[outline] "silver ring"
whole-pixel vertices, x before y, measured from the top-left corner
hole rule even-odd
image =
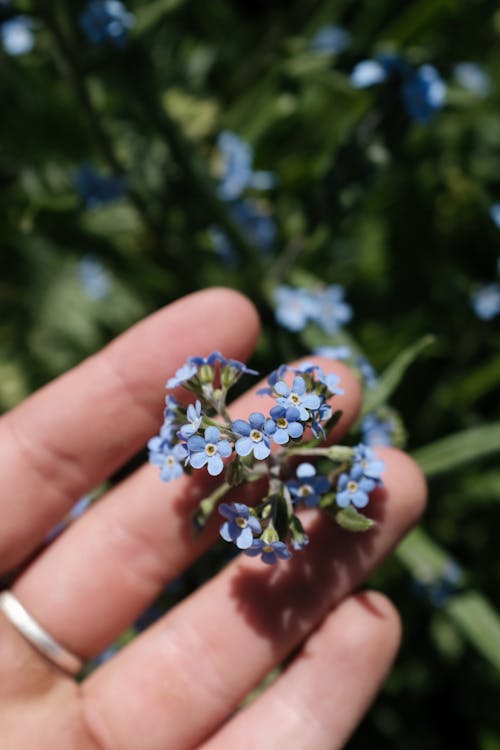
[[[9,621],[24,637],[34,648],[51,662],[67,673],[74,675],[81,671],[84,663],[81,659],[67,650],[43,629],[10,591],[2,591],[0,595],[0,609]]]

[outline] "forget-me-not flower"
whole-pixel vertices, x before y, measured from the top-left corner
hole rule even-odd
[[[262,460],[266,458],[270,455],[270,437],[267,431],[270,425],[266,425],[266,418],[261,412],[254,412],[250,414],[248,422],[239,419],[232,423],[232,429],[236,434],[241,436],[236,440],[235,447],[236,453],[241,456],[246,456],[252,453],[256,459]]]
[[[316,393],[308,392],[305,379],[298,374],[293,380],[291,389],[285,381],[280,380],[273,386],[277,394],[278,392],[277,403],[285,408],[290,407],[294,407],[299,410],[299,418],[303,421],[307,421],[310,417],[310,412],[318,409],[321,404],[321,399]]]
[[[289,442],[290,438],[297,439],[303,435],[304,428],[300,420],[300,410],[294,406],[277,405],[270,410],[270,417],[265,424],[266,433],[272,435],[273,441],[279,445],[284,445]]]
[[[455,65],[453,69],[454,76],[457,82],[464,88],[480,97],[485,97],[490,93],[491,87],[491,79],[487,72],[479,65],[473,62],[462,62]]]
[[[187,408],[186,416],[188,420],[188,423],[183,425],[179,430],[180,436],[186,440],[193,435],[199,430],[202,420],[201,407],[201,403],[198,399],[194,404],[189,404]]]
[[[189,438],[187,442],[187,446],[189,453],[187,461],[193,468],[198,469],[207,466],[208,473],[212,476],[217,476],[223,471],[223,463],[222,458],[226,458],[232,453],[232,448],[228,440],[222,437],[219,429],[213,426],[209,426],[204,433],[204,437],[198,435],[194,435]]]
[[[385,445],[392,445],[395,426],[391,420],[379,418],[375,413],[368,413],[363,419],[360,426],[362,437],[362,442],[366,445],[370,446]]]
[[[80,26],[87,37],[93,44],[100,44],[108,42],[118,47],[123,47],[126,42],[129,30],[134,22],[134,17],[119,0],[90,0],[79,18]]]
[[[355,463],[350,470],[349,474],[345,473],[341,474],[338,480],[336,502],[342,509],[351,504],[358,508],[363,508],[369,503],[369,493],[375,488],[376,484],[375,480],[365,477],[361,465]]]
[[[500,283],[493,282],[482,286],[474,292],[471,298],[471,302],[476,315],[483,320],[491,320],[500,313]]]
[[[385,462],[381,459],[377,458],[375,451],[372,448],[361,443],[354,447],[354,464],[360,464],[364,477],[374,480],[378,486],[382,484],[381,477],[385,468]]]
[[[234,542],[239,549],[246,550],[254,543],[254,536],[261,533],[261,525],[257,518],[251,514],[248,506],[242,503],[233,503],[230,505],[223,503],[218,508],[220,514],[227,519],[222,525],[220,529],[220,534],[223,539],[228,542]]]
[[[280,541],[267,542],[260,538],[254,540],[252,546],[243,552],[247,555],[253,557],[260,555],[263,562],[270,565],[274,564],[280,559],[288,559],[292,556],[290,551],[284,543]]]
[[[329,54],[340,54],[346,50],[349,46],[351,41],[351,37],[348,31],[339,26],[333,25],[327,25],[320,28],[315,34],[311,40],[310,45],[311,49],[315,52]]]
[[[33,21],[31,17],[24,15],[20,15],[3,22],[0,28],[0,37],[3,48],[7,54],[14,56],[18,56],[29,53],[34,48],[35,38],[33,28]]]
[[[296,468],[296,479],[292,479],[286,482],[286,485],[294,502],[304,502],[307,507],[314,507],[318,505],[322,495],[326,493],[330,487],[330,483],[326,476],[316,474],[316,469],[311,463],[303,462]]]
[[[110,292],[110,278],[109,274],[97,258],[91,255],[86,255],[78,262],[77,269],[78,276],[82,287],[88,297],[95,300],[102,299]]]
[[[80,167],[75,176],[75,186],[77,191],[85,204],[89,208],[95,208],[112,202],[124,196],[126,189],[126,185],[123,178],[116,176],[107,176],[100,173],[91,165],[85,164]]]
[[[149,460],[152,464],[160,467],[160,476],[163,481],[168,482],[179,477],[183,474],[183,464],[188,454],[187,450],[182,444],[178,444],[172,447],[167,441],[162,441],[158,438],[154,438],[148,442],[149,454]]]

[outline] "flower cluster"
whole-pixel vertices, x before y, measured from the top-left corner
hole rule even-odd
[[[444,107],[446,96],[446,86],[435,67],[429,64],[422,65],[416,68],[411,65],[404,59],[397,55],[381,55],[374,59],[363,60],[356,65],[351,74],[351,83],[356,88],[365,88],[385,82],[395,84],[398,88],[402,102],[409,117],[416,122],[422,124],[427,124],[437,112]]]
[[[251,556],[259,556],[267,564],[291,557],[291,548],[300,550],[309,542],[296,511],[301,507],[320,507],[326,509],[342,527],[354,530],[367,530],[373,523],[357,511],[368,504],[370,492],[380,485],[383,465],[368,446],[319,448],[318,444],[341,414],[332,410],[331,400],[344,392],[336,373],[326,373],[316,364],[304,363],[299,369],[281,365],[268,377],[267,384],[256,393],[273,399],[269,409],[250,413],[247,418],[231,419],[226,406],[229,389],[245,374],[258,374],[243,363],[214,352],[205,357],[192,356],[168,380],[167,389],[184,389],[195,396],[186,404],[169,392],[166,398],[165,418],[159,433],[148,442],[150,462],[159,467],[161,479],[168,482],[193,471],[206,470],[209,475],[225,480],[201,504],[194,520],[199,528],[205,525],[219,502],[230,489],[253,481],[267,479],[267,488],[260,502],[251,508],[243,502],[221,503],[218,510],[224,519],[220,532],[223,539]],[[327,470],[320,473],[310,459],[320,458]],[[291,478],[291,456],[300,458]]]
[[[340,284],[321,287],[316,289],[296,288],[285,285],[278,286],[275,291],[275,297],[276,305],[275,316],[278,323],[289,330],[296,332],[303,330],[308,322],[315,322],[326,334],[333,334],[342,326],[350,321],[352,316],[352,309],[344,299],[344,289]]]

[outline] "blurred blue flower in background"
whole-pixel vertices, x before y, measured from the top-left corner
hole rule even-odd
[[[352,84],[355,88],[365,88],[384,82],[387,78],[387,73],[385,68],[382,63],[376,60],[363,60],[356,64],[351,73],[350,79]]]
[[[340,26],[332,25],[328,25],[320,28],[313,37],[310,44],[312,50],[319,53],[340,54],[350,47],[351,38],[350,33]]]
[[[500,229],[500,203],[494,203],[490,208],[490,216],[493,221],[498,228]]]
[[[322,346],[318,347],[314,350],[314,354],[335,360],[344,360],[348,359],[351,355],[351,351],[349,347],[341,345],[343,346]]]
[[[482,286],[473,293],[471,299],[472,306],[477,316],[481,319],[486,321],[492,319],[500,313],[500,284],[494,282]]]
[[[363,419],[361,423],[362,442],[368,446],[392,445],[395,426],[391,420],[378,417],[375,413],[368,413]]]
[[[22,55],[28,53],[34,48],[35,38],[33,31],[33,19],[25,15],[20,15],[2,23],[0,30],[1,43],[6,53],[13,56]]]
[[[278,286],[275,291],[275,299],[276,303],[275,316],[278,323],[289,330],[296,331],[302,330],[309,321],[315,322],[325,333],[333,334],[344,324],[350,321],[352,317],[352,308],[344,299],[345,290],[341,285],[335,284],[314,290],[310,290],[303,288],[295,288],[284,285]]]
[[[96,257],[89,255],[85,255],[79,262],[77,268],[78,275],[82,288],[88,297],[95,300],[102,299],[108,294],[110,290],[111,282],[109,274]]]
[[[475,94],[482,97],[486,97],[490,93],[492,85],[491,79],[487,72],[482,67],[476,63],[470,62],[462,62],[455,65],[453,69],[454,78],[462,87]]]
[[[221,198],[226,201],[237,200],[247,188],[252,188],[263,191],[271,189],[275,183],[275,176],[270,172],[253,170],[253,150],[249,144],[236,134],[230,131],[224,131],[218,137],[217,144],[223,158],[222,169],[218,191]]]
[[[126,191],[126,184],[124,179],[120,177],[114,176],[109,177],[100,173],[91,165],[82,165],[78,170],[75,176],[75,186],[78,193],[88,208],[94,208],[111,202],[123,197]]]
[[[408,114],[412,119],[421,124],[426,124],[431,120],[435,113],[443,108],[446,97],[446,85],[434,66],[428,64],[418,67],[404,82],[402,88],[402,95]]]
[[[363,60],[355,66],[350,76],[351,84],[356,88],[365,88],[391,80],[399,82],[402,100],[408,114],[416,123],[427,124],[436,112],[444,107],[446,96],[446,85],[435,67],[429,64],[422,65],[417,68],[413,67],[398,54],[381,55],[375,59]]]
[[[128,32],[134,22],[134,17],[119,0],[91,0],[80,16],[80,26],[87,37],[94,45],[109,42],[119,47],[123,47],[127,40]]]

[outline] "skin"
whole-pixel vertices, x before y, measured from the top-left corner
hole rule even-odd
[[[80,684],[41,657],[0,613],[0,735],[2,750],[154,750],[275,748],[329,750],[342,747],[364,714],[389,670],[400,640],[400,621],[392,604],[378,592],[353,593],[419,518],[425,503],[425,482],[416,464],[400,450],[379,450],[386,463],[384,488],[375,492],[367,509],[378,525],[365,535],[350,535],[313,511],[306,511],[303,520],[311,540],[307,549],[273,569],[242,555]],[[192,354],[219,349],[227,356],[246,361],[260,332],[257,314],[247,298],[227,289],[211,289],[185,297],[135,326],[102,351],[38,392],[0,420],[0,473],[3,491],[0,495],[0,575],[20,565],[21,572],[10,587],[30,613],[63,645],[86,660],[106,648],[154,599],[164,586],[210,545],[217,536],[218,520],[195,540],[191,530],[192,511],[214,483],[203,470],[168,484],[160,482],[156,467],[145,465],[120,483],[48,547],[34,555],[47,532],[67,513],[74,501],[100,483],[144,445],[161,423],[165,380]],[[344,413],[330,439],[339,439],[355,419],[360,407],[360,390],[355,377],[343,364],[317,359],[325,370],[339,373],[346,395],[334,399]],[[287,668],[261,696],[236,713],[236,708],[273,667],[290,656]],[[245,418],[253,410],[265,411],[270,404],[252,390],[231,407],[233,418]],[[248,501],[240,489],[231,499]]]

